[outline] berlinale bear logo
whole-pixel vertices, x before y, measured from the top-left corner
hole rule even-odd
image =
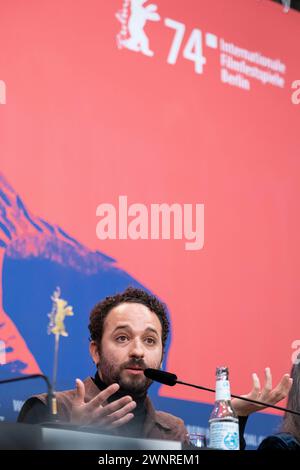
[[[150,49],[148,36],[145,34],[144,28],[148,20],[155,21],[160,21],[160,15],[156,12],[157,8],[157,5],[151,4],[144,6],[144,4],[149,0],[124,0],[122,10],[118,11],[116,15],[117,19],[122,23],[121,32],[117,36],[117,43],[119,48],[126,48],[133,51],[140,52],[145,55],[150,57],[154,55],[154,52]]]

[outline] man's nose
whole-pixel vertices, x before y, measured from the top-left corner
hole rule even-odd
[[[132,342],[132,346],[130,352],[130,357],[134,357],[143,358],[144,356],[144,348],[142,343],[139,339],[136,339]]]

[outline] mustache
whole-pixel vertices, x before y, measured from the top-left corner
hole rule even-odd
[[[143,359],[133,359],[127,362],[128,363],[123,364],[122,369],[126,369],[132,367],[136,367],[140,368],[144,370],[148,367],[147,366]]]

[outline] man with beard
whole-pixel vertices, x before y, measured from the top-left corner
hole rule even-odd
[[[130,287],[122,293],[106,298],[95,306],[90,315],[90,353],[97,368],[94,378],[88,377],[83,381],[76,379],[76,389],[56,393],[58,409],[58,416],[61,421],[80,426],[95,426],[112,434],[125,436],[175,440],[187,443],[187,431],[181,418],[154,409],[147,394],[151,381],[143,375],[146,368],[159,369],[162,364],[169,328],[166,306],[155,297],[140,289]],[[284,375],[280,383],[273,390],[270,370],[266,369],[266,386],[261,390],[258,377],[253,374],[253,389],[246,397],[274,404],[286,396],[291,386],[291,380],[288,374]],[[18,422],[39,423],[47,420],[46,394],[30,398],[25,402],[18,418]],[[241,449],[245,444],[242,437],[247,415],[260,409],[257,405],[234,399],[232,403],[240,419]]]
[[[182,420],[167,413],[155,411],[146,393],[152,381],[144,376],[144,369],[149,368],[160,369],[169,329],[166,307],[155,297],[140,289],[129,288],[122,293],[106,298],[95,306],[90,315],[90,353],[97,369],[94,379],[89,377],[82,381],[76,378],[76,389],[56,393],[58,416],[61,421],[81,426],[96,426],[113,434],[136,437],[144,437],[185,441],[187,432]],[[39,423],[47,420],[46,394],[30,398],[25,402],[18,418],[18,422]]]

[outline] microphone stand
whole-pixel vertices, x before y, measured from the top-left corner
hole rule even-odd
[[[41,378],[46,382],[48,391],[47,396],[47,403],[50,420],[53,421],[57,420],[57,404],[55,394],[53,391],[53,389],[48,377],[42,374],[30,374],[32,375],[27,375],[22,377],[18,377],[9,379],[0,380],[0,385],[3,384],[21,381],[26,380]]]

